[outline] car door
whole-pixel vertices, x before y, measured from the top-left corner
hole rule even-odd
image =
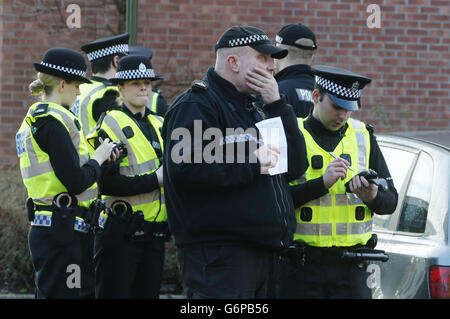
[[[408,293],[414,290],[410,286],[417,286],[417,282],[423,282],[422,272],[417,269],[424,269],[420,265],[422,261],[417,261],[414,253],[423,248],[420,243],[416,241],[417,233],[409,231],[407,222],[413,217],[412,215],[415,210],[409,205],[411,195],[415,195],[410,187],[414,178],[416,169],[421,168],[423,164],[418,165],[421,151],[404,145],[379,141],[380,146],[388,166],[399,196],[397,207],[393,215],[374,215],[374,231],[378,236],[378,242],[377,249],[385,250],[389,255],[389,262],[372,262],[368,267],[369,274],[368,285],[372,290],[373,298],[405,298]]]

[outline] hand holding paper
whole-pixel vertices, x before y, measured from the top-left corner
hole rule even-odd
[[[280,117],[276,117],[258,122],[256,125],[260,132],[264,145],[257,150],[258,159],[260,160],[262,173],[268,173],[272,175],[282,174],[287,172],[287,143],[283,125]],[[267,164],[267,158],[270,157],[270,160]],[[262,159],[265,160],[266,165],[264,165]],[[266,153],[270,151],[270,156]],[[264,159],[262,154],[266,157]],[[265,145],[266,147],[262,149]]]

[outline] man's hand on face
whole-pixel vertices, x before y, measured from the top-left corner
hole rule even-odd
[[[261,96],[265,104],[268,104],[280,99],[278,85],[275,79],[271,73],[259,67],[255,67],[247,72],[246,77],[248,87]]]

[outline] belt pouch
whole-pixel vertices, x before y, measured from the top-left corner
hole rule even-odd
[[[73,241],[75,237],[75,232],[74,228],[75,220],[75,212],[73,208],[59,207],[54,207],[52,215],[52,223],[50,228],[50,232],[56,244],[65,246],[70,245]]]
[[[34,222],[34,214],[35,206],[33,201],[32,198],[28,198],[26,202],[27,214],[28,221],[32,222],[33,220]]]
[[[108,217],[103,229],[97,231],[96,235],[100,243],[103,248],[114,247],[123,242],[125,238],[129,225],[128,226],[129,221],[127,218],[121,217],[109,212]]]

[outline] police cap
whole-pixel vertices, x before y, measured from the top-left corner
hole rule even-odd
[[[128,42],[129,40],[129,33],[125,33],[119,35],[98,39],[93,42],[81,46],[81,50],[83,50],[87,55],[90,62],[94,61],[107,56],[119,54],[128,54],[129,50]]]
[[[340,107],[350,111],[357,111],[360,107],[360,100],[362,89],[371,82],[371,79],[344,69],[340,68],[322,65],[316,65],[311,68],[312,72],[315,76],[316,84],[325,90],[330,99]]]
[[[129,55],[119,59],[115,78],[110,79],[111,82],[115,84],[125,81],[139,79],[160,80],[163,78],[155,75],[154,70],[150,61],[146,56],[133,55]]]
[[[279,48],[273,45],[272,44],[269,38],[264,31],[255,27],[247,26],[233,26],[224,32],[220,38],[215,46],[215,51],[221,48],[228,48],[242,46],[249,46],[254,49],[261,53],[270,54],[272,58],[279,59],[284,58],[288,54],[287,50]]]
[[[35,69],[39,72],[56,76],[66,79],[75,80],[84,83],[92,83],[86,77],[86,65],[83,57],[79,52],[64,48],[52,48],[47,51],[40,63],[33,63]]]
[[[129,46],[129,54],[132,55],[136,55],[145,56],[149,59],[151,60],[153,55],[153,51],[145,47],[137,46]]]

